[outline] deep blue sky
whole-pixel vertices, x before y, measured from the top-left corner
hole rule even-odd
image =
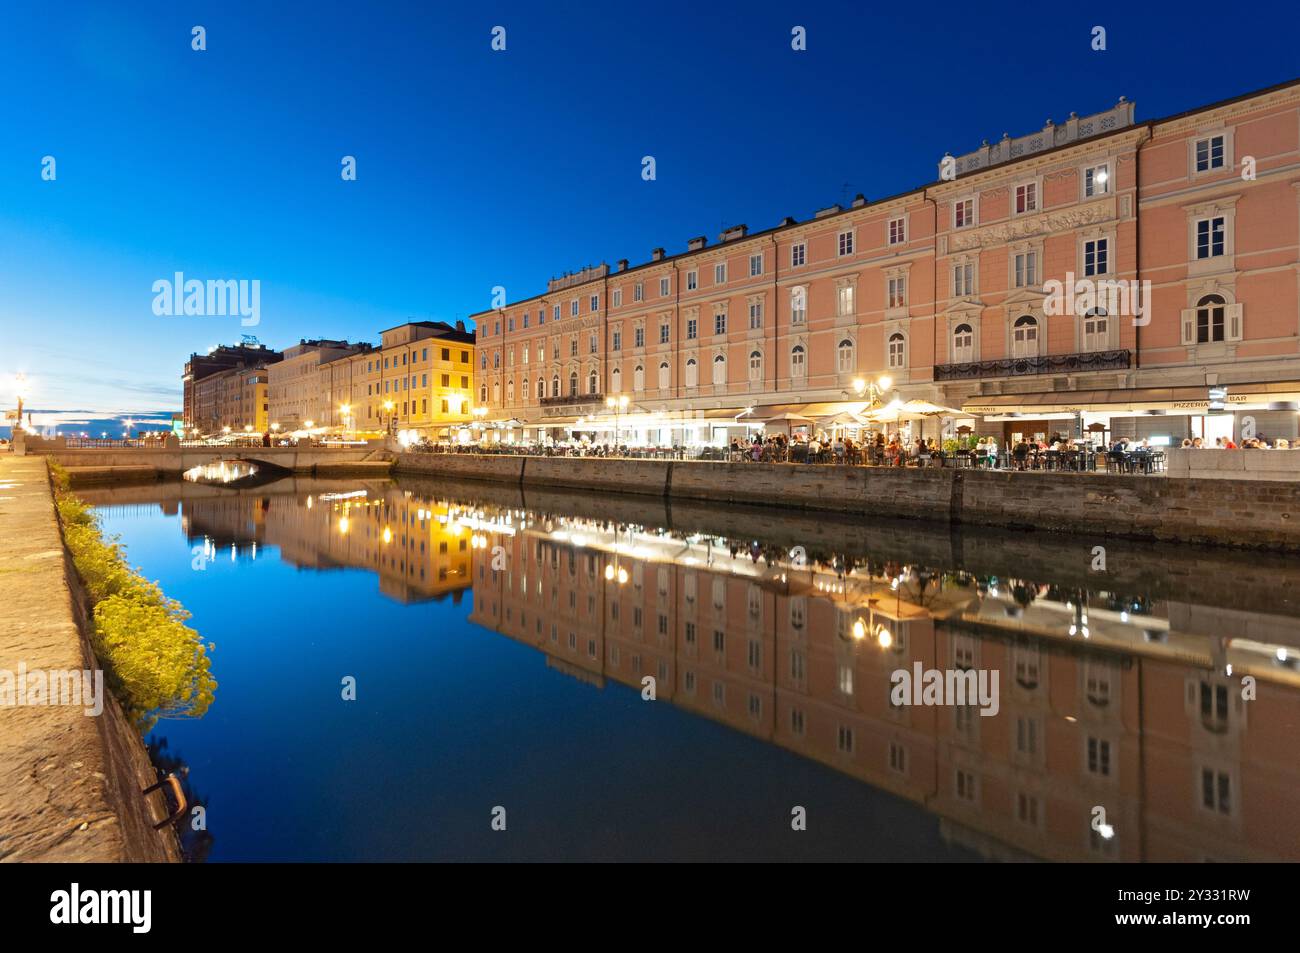
[[[94,411],[92,416],[180,408],[179,372],[186,355],[249,332],[280,348],[308,335],[367,339],[408,317],[454,319],[488,307],[491,286],[504,285],[512,299],[538,293],[551,275],[605,260],[645,261],[654,246],[681,251],[687,238],[742,221],[758,229],[862,192],[874,199],[931,181],[940,155],[1112,105],[1121,93],[1136,101],[1139,120],[1161,116],[1299,76],[1294,7],[1253,4],[1239,17],[1219,4],[995,4],[729,3],[581,4],[279,3],[219,2],[10,4],[0,42],[0,406],[12,406],[14,372],[26,371],[35,408]],[[237,318],[153,316],[151,284],[180,270],[192,278],[257,278],[262,283],[261,326],[241,329]],[[808,52],[792,52],[789,31],[798,23],[808,30]],[[341,156],[357,156],[358,181],[340,180]],[[507,52],[489,49],[492,26],[507,27]],[[194,24],[207,27],[207,52],[189,48]],[[657,182],[640,179],[643,155],[657,157]],[[1106,52],[1089,48],[1094,24],[1108,29]],[[44,155],[57,158],[57,181],[40,180]]]

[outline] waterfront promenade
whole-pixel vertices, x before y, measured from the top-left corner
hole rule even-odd
[[[173,835],[152,830],[151,806],[163,817],[162,794],[141,795],[155,778],[139,734],[129,725],[112,697],[106,697],[102,715],[88,717],[81,706],[0,704],[0,861],[171,861],[180,859]],[[55,514],[44,457],[0,454],[0,643],[0,672],[77,672],[97,667],[79,626],[80,609]]]

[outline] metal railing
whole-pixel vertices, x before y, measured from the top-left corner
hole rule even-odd
[[[1131,353],[1127,348],[1118,350],[1087,352],[1061,355],[1049,355],[938,365],[934,369],[935,381],[970,379],[989,377],[1037,375],[1058,372],[1077,372],[1129,368],[1131,363]]]

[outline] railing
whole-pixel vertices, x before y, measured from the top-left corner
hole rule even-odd
[[[1060,372],[1077,372],[1129,368],[1131,363],[1131,352],[1126,349],[1059,355],[1049,355],[941,365],[934,367],[934,377],[935,381],[970,379],[988,377],[1032,375]]]
[[[99,449],[146,448],[161,449],[165,447],[165,442],[159,439],[123,438],[107,438],[65,437],[63,446],[68,449]]]
[[[605,402],[603,393],[596,394],[581,394],[565,395],[542,398],[540,402],[540,406],[581,405]]]

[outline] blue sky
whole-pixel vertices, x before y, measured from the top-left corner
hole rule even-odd
[[[376,340],[378,331],[410,317],[454,320],[487,307],[494,284],[514,299],[539,293],[549,276],[603,261],[645,261],[654,246],[680,251],[689,237],[743,222],[755,230],[861,193],[876,199],[933,180],[940,155],[1113,105],[1120,94],[1136,101],[1138,120],[1166,115],[1299,76],[1294,10],[1255,4],[1231,16],[1212,4],[903,4],[892,10],[859,3],[460,4],[227,2],[11,5],[0,48],[0,406],[12,407],[14,373],[29,376],[29,402],[54,422],[180,409],[179,371],[188,353],[250,333],[277,348],[311,335]],[[152,284],[178,271],[198,279],[258,279],[261,283],[261,324],[247,329],[231,316],[154,316]],[[791,51],[790,30],[807,27],[808,51]],[[1107,28],[1107,51],[1089,48],[1094,24]],[[191,50],[191,27],[206,27],[207,51]],[[657,181],[640,179],[643,155],[656,157]],[[506,27],[506,52],[489,49],[495,25]],[[357,180],[339,177],[344,155],[357,158]],[[41,160],[55,156],[57,180],[42,181]]]

